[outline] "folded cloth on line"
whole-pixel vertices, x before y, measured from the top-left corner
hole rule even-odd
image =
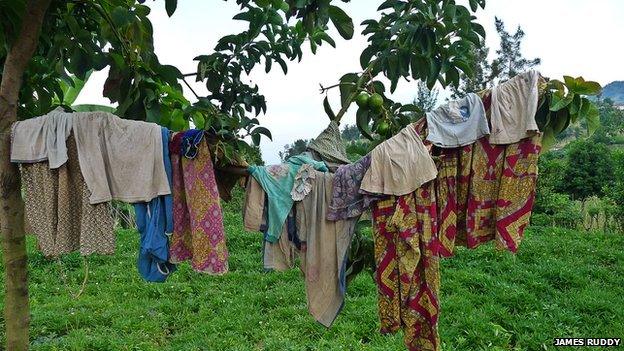
[[[72,120],[73,114],[64,112],[60,107],[45,115],[23,121],[14,122],[12,129],[11,162],[18,163],[33,163],[47,160],[49,168],[54,169],[58,168],[68,160],[66,141],[70,134],[72,129]]]
[[[508,81],[496,86],[491,89],[491,104],[490,111],[491,133],[489,140],[490,144],[509,144],[517,142],[525,138],[535,135],[539,130],[535,118],[539,96],[539,89],[538,85],[540,77],[539,71],[531,70],[513,77]]]
[[[473,93],[469,93],[462,99],[451,101],[426,114],[428,129],[428,133],[427,140],[440,147],[445,148],[459,147],[473,143],[480,138],[491,133],[490,132],[484,106],[480,97]]]
[[[94,205],[89,204],[89,191],[81,173],[76,146],[72,135],[67,140],[68,161],[56,169],[50,169],[46,161],[36,163],[20,165],[21,177],[24,188],[25,211],[26,219],[33,233],[37,238],[39,248],[44,256],[55,257],[77,251],[82,255],[97,254],[113,254],[115,249],[115,237],[113,227],[113,220],[109,203],[102,203]]]
[[[112,114],[104,112],[74,113],[73,126],[80,162],[80,168],[91,193],[90,202],[94,204],[109,201],[113,199],[132,203],[149,201],[157,196],[171,194],[171,190],[167,178],[163,162],[161,130],[159,124],[122,119]]]
[[[167,233],[173,233],[173,203],[172,194],[159,196],[153,199],[149,202],[134,204],[136,218],[137,228],[140,234],[140,248],[137,263],[138,270],[141,275],[146,281],[157,282],[164,282],[171,272],[176,271],[176,266],[169,262],[169,245]],[[172,184],[172,170],[168,144],[169,132],[167,128],[161,127],[161,135],[163,143],[163,161],[170,186]]]
[[[216,183],[210,151],[205,140],[197,145],[197,153],[195,158],[189,159],[175,152],[175,147],[184,134],[180,132],[173,137],[170,149],[173,174],[173,204],[174,228],[170,246],[170,261],[176,264],[190,259],[193,270],[201,273],[216,274],[225,274],[228,270],[228,253],[219,195]]]
[[[415,124],[410,124],[394,136],[375,147],[371,152],[371,163],[362,180],[360,190],[370,194],[403,195],[414,191],[423,184],[435,178],[437,174],[436,167],[429,153],[415,129]]]
[[[283,164],[267,166],[253,166],[249,167],[249,171],[262,187],[268,198],[268,228],[266,236],[266,240],[273,242],[277,242],[281,234],[283,226],[294,202],[291,195],[296,175],[303,164],[311,164],[316,170],[327,171],[326,165],[322,162],[313,160],[308,154],[302,154],[291,157]]]
[[[345,273],[348,250],[358,217],[351,218],[343,221],[329,221],[325,214],[331,201],[332,193],[333,173],[316,172],[315,176],[312,180],[312,190],[302,201],[297,203],[296,208],[298,235],[301,241],[306,243],[305,248],[301,250],[301,269],[305,276],[308,305],[308,309],[317,321],[327,327],[331,326],[337,315],[343,306],[346,289]]]
[[[332,220],[343,220],[354,217],[360,216],[363,212],[367,210],[371,203],[383,197],[378,195],[363,194],[359,192],[364,175],[370,166],[371,157],[370,153],[356,162],[338,167],[335,173],[333,184],[332,199],[327,211],[327,219]]]

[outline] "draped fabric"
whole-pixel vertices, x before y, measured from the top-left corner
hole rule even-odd
[[[170,261],[176,264],[190,259],[193,270],[203,273],[214,274],[222,274],[228,272],[228,258],[221,206],[209,149],[205,140],[197,144],[197,151],[194,159],[189,159],[179,154],[183,133],[177,133],[171,143],[171,157],[173,176],[173,201],[174,229],[170,244]]]
[[[26,220],[37,239],[38,245],[44,256],[55,257],[77,251],[82,255],[99,254],[113,254],[115,247],[114,223],[109,203],[101,203],[93,206],[89,202],[90,192],[81,173],[78,158],[77,147],[74,139],[71,134],[67,140],[67,161],[57,169],[50,169],[48,162],[42,162],[20,165],[22,183],[24,187]]]
[[[434,180],[426,183],[410,194],[390,197],[373,204],[372,210],[380,320],[382,333],[391,333],[403,329],[406,347],[411,350],[440,350],[437,326],[439,307],[438,295],[440,282],[439,257],[451,257],[456,244],[473,249],[484,243],[494,240],[496,249],[516,252],[524,235],[524,229],[528,226],[534,200],[537,177],[537,163],[541,145],[541,135],[535,135],[507,145],[492,145],[486,136],[469,145],[457,148],[431,148],[438,172]],[[419,123],[415,127],[418,135],[423,136],[427,124]],[[484,105],[489,108],[489,94],[484,95]]]
[[[378,287],[378,301],[382,333],[393,333],[402,328],[404,333],[404,341],[409,350],[438,350],[440,345],[437,327],[439,308],[438,296],[440,284],[439,261],[437,246],[436,210],[435,195],[432,181],[413,193],[377,202],[371,209],[374,223],[373,232],[375,244],[376,272],[375,276]]]

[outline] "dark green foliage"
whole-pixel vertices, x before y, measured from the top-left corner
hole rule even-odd
[[[472,49],[474,59],[471,64],[472,76],[462,73],[460,75],[460,82],[458,86],[449,86],[452,92],[451,97],[453,99],[458,99],[463,97],[467,94],[481,91],[491,87],[492,81],[493,79],[491,69],[491,64],[488,60],[489,48],[484,45]]]
[[[345,125],[341,132],[341,136],[344,142],[354,141],[359,139],[362,137],[361,134],[358,129],[357,126],[353,125]]]
[[[363,136],[372,141],[374,145],[390,137],[412,121],[411,114],[415,112],[423,112],[413,104],[404,105],[390,100],[385,94],[387,90],[382,82],[375,79],[381,74],[390,81],[389,92],[394,92],[400,79],[423,81],[430,90],[438,81],[443,87],[459,84],[460,71],[472,76],[470,67],[473,60],[473,48],[482,46],[485,32],[482,26],[476,22],[472,12],[486,5],[484,0],[470,1],[470,9],[453,1],[421,0],[385,0],[378,8],[380,19],[368,19],[362,22],[365,27],[361,34],[367,35],[369,44],[360,54],[360,64],[364,72],[358,73],[349,73],[342,76],[339,83],[342,109],[336,116],[340,118],[354,99],[363,91],[372,95],[380,94],[384,100],[382,108],[368,109],[362,106],[358,109],[356,116],[356,125]]]
[[[605,195],[605,188],[613,185],[615,164],[610,150],[605,144],[599,144],[584,140],[580,140],[572,143],[568,146],[567,155],[566,166],[563,170],[563,176],[561,182],[556,189],[560,192],[565,193],[575,199],[584,199],[590,196],[595,195],[600,197]]]

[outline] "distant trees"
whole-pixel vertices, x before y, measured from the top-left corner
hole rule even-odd
[[[438,100],[439,90],[436,88],[429,89],[426,83],[422,81],[418,81],[417,86],[417,94],[412,103],[421,109],[420,110],[424,112],[428,112],[432,110],[435,106]]]
[[[597,143],[587,140],[580,140],[570,143],[566,158],[566,165],[563,171],[563,176],[560,183],[557,187],[558,191],[569,194],[573,199],[583,199],[593,195],[601,197],[605,195],[605,189],[612,186],[615,179],[614,174],[614,169],[615,165],[611,150],[605,144]]]
[[[281,151],[278,153],[281,160],[286,161],[290,157],[303,153],[306,149],[308,145],[313,139],[298,139],[291,144],[284,145],[284,151]]]
[[[341,136],[344,142],[354,141],[360,139],[362,136],[359,130],[356,125],[345,125],[345,126],[341,132]]]
[[[496,17],[495,22],[496,30],[500,39],[500,47],[496,52],[496,58],[490,63],[488,59],[489,52],[489,48],[485,46],[475,47],[473,53],[475,59],[470,67],[473,73],[473,77],[469,77],[464,73],[460,74],[460,84],[456,87],[451,85],[452,99],[460,98],[471,92],[476,92],[488,88],[497,83],[503,82],[522,72],[534,67],[540,64],[541,58],[528,59],[523,57],[521,50],[522,39],[526,35],[519,25],[514,33],[507,32],[503,21]]]

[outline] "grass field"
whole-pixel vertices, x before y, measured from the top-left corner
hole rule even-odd
[[[144,283],[134,267],[138,243],[135,231],[119,231],[116,256],[89,256],[89,279],[86,289],[77,300],[70,297],[79,290],[84,273],[82,258],[76,254],[63,258],[61,264],[43,258],[37,251],[32,236],[28,241],[32,317],[31,344],[33,350],[404,350],[401,335],[383,336],[377,332],[376,287],[369,274],[360,274],[348,288],[346,305],[331,329],[326,329],[315,322],[307,312],[303,281],[297,269],[282,273],[263,273],[261,263],[261,235],[243,232],[240,215],[231,205],[224,215],[230,253],[230,274],[218,277],[196,274],[185,264],[164,284]],[[518,254],[496,253],[490,245],[474,250],[459,249],[454,258],[443,261],[440,332],[444,350],[551,350],[553,337],[624,337],[624,235],[585,233],[558,229],[533,227],[529,229]]]

